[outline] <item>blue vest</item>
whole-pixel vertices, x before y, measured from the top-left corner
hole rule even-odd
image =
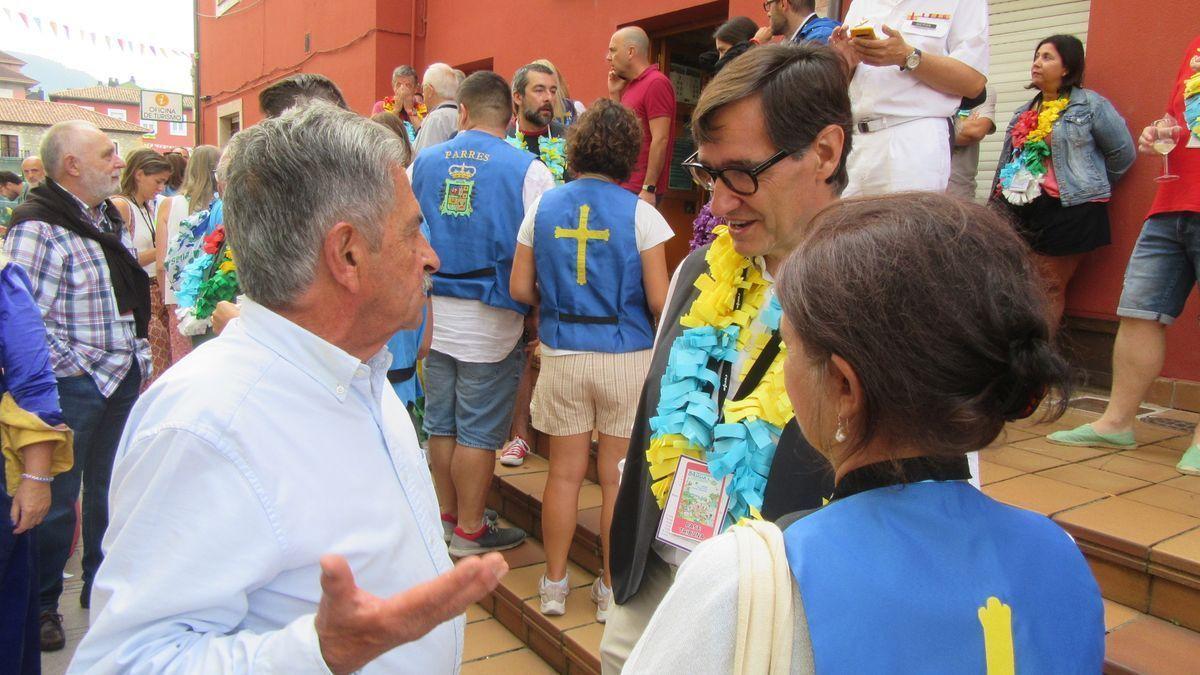
[[[433,294],[480,301],[490,306],[526,313],[529,307],[513,300],[508,289],[518,230],[524,216],[523,187],[527,170],[535,158],[531,153],[514,148],[502,139],[474,130],[460,133],[453,139],[427,149],[418,155],[412,170],[413,188],[431,234],[430,241],[442,264],[434,277]]]
[[[539,339],[554,349],[619,353],[649,349],[653,346],[654,332],[643,285],[641,259],[636,240],[635,213],[639,197],[617,185],[601,180],[584,178],[543,193],[535,218],[533,247],[540,295]]]
[[[416,370],[421,341],[427,328],[427,312],[424,306],[421,312],[421,323],[416,329],[398,331],[387,343],[387,348],[392,355],[392,362],[388,371],[388,379],[397,395],[406,406],[415,402],[423,393]],[[427,223],[422,222],[420,228],[422,234],[428,242],[430,234]]]
[[[794,523],[784,533],[788,562],[799,587],[811,637],[816,673],[977,673],[1004,672],[998,665],[1015,661],[1015,673],[1099,673],[1103,667],[1105,631],[1100,590],[1076,545],[1059,527],[1041,515],[1000,504],[962,481],[932,481],[867,490],[834,502]]]

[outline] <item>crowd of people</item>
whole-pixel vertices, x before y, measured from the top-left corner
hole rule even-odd
[[[682,165],[711,198],[696,220],[691,254],[672,271],[664,247],[674,233],[660,211],[676,133],[676,96],[641,27],[621,27],[609,41],[607,95],[587,106],[571,98],[562,72],[544,58],[520,67],[509,82],[495,72],[400,65],[368,118],[351,112],[335,83],[315,73],[290,76],[260,91],[263,121],[236,134],[226,147],[162,154],[144,147],[121,157],[105,134],[86,121],[55,124],[18,175],[0,171],[0,215],[7,230],[0,262],[0,411],[6,482],[0,524],[0,669],[37,673],[39,654],[65,645],[59,602],[78,518],[82,521],[83,593],[92,623],[70,666],[73,672],[454,672],[463,658],[463,609],[493,589],[508,567],[500,554],[527,538],[485,506],[497,463],[522,464],[536,428],[551,455],[540,524],[547,558],[538,586],[541,613],[564,615],[571,585],[567,565],[590,448],[596,445],[604,571],[592,585],[604,672],[891,670],[981,670],[995,662],[1051,672],[1100,670],[1105,629],[1098,587],[1073,541],[1048,519],[994,502],[978,490],[978,455],[1009,421],[1064,409],[1071,373],[1056,347],[1067,287],[1086,253],[1109,243],[1112,186],[1168,133],[1184,137],[1169,155],[1179,178],[1162,183],[1126,271],[1110,407],[1096,423],[1049,436],[1064,444],[1133,448],[1133,415],[1164,362],[1165,336],[1200,274],[1200,37],[1189,46],[1166,108],[1179,127],[1150,124],[1135,142],[1111,102],[1083,85],[1084,47],[1073,35],[1048,36],[1033,53],[1029,102],[1014,113],[986,205],[974,204],[980,140],[997,130],[983,2],[961,0],[953,13],[911,12],[892,2],[854,0],[844,24],[818,15],[807,0],[767,0],[767,26],[737,16],[714,31],[711,75],[689,119],[696,150]],[[1200,474],[1200,451],[1193,443],[1178,470]]]

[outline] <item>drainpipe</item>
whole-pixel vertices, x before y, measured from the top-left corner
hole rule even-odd
[[[200,79],[199,36],[199,15],[198,0],[193,0],[193,19],[194,45],[192,57],[194,84],[193,116],[194,126],[194,146],[202,145],[203,133],[201,118]]]

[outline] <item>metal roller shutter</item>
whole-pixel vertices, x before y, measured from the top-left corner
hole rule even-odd
[[[997,91],[996,133],[986,137],[981,146],[978,178],[977,199],[985,200],[999,161],[1006,127],[1015,109],[1030,99],[1035,93],[1026,89],[1033,52],[1038,42],[1045,37],[1058,33],[1073,34],[1086,44],[1091,0],[989,0],[990,31],[990,53],[989,84]]]

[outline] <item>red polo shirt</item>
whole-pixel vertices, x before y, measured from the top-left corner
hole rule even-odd
[[[1185,128],[1182,138],[1175,148],[1168,156],[1171,172],[1180,176],[1179,180],[1159,183],[1154,201],[1147,216],[1163,213],[1185,211],[1200,212],[1200,147],[1187,147],[1190,134]],[[1196,37],[1184,53],[1182,63],[1173,89],[1168,111],[1181,125],[1186,127],[1184,119],[1184,103],[1183,92],[1185,80],[1193,74],[1189,66],[1189,61],[1200,49],[1200,37]],[[1156,168],[1156,172],[1161,172],[1161,163]]]
[[[665,191],[675,132],[676,100],[674,89],[668,77],[662,73],[657,65],[651,65],[640,75],[628,83],[621,95],[621,103],[634,111],[639,120],[643,133],[642,143],[636,163],[629,179],[621,184],[624,188],[639,194],[643,185],[653,183],[660,194]],[[668,116],[670,124],[664,161],[659,175],[648,181],[646,176],[651,140],[649,120]]]

